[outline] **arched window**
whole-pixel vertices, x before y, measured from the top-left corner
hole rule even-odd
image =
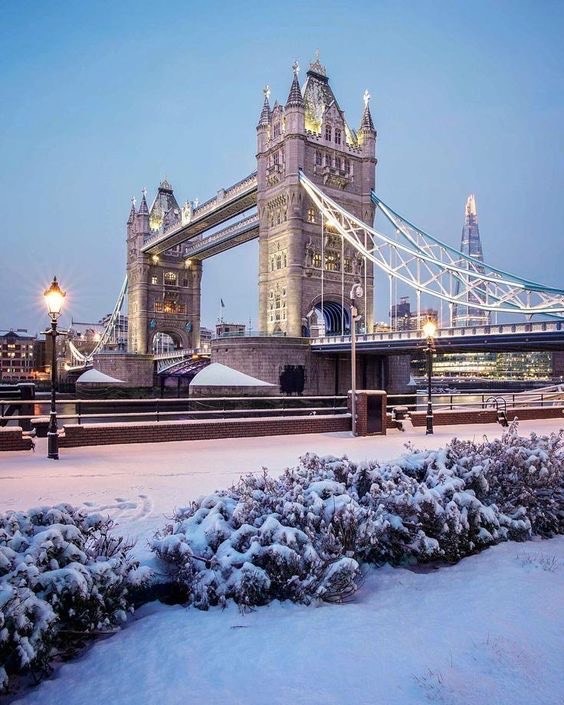
[[[335,143],[338,145],[342,144],[341,143],[341,134],[342,134],[340,129],[336,128],[335,131]]]
[[[307,222],[311,223],[315,223],[316,221],[315,213],[315,209],[313,208],[309,208],[307,212]]]
[[[319,252],[315,252],[317,253],[314,253],[312,263],[313,267],[317,268],[321,268],[322,264],[321,255]]]
[[[177,284],[177,276],[175,272],[172,272],[168,271],[170,272],[165,272],[164,277],[164,284],[167,286],[176,286]]]

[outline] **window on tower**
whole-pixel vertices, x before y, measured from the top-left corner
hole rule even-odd
[[[314,268],[321,268],[322,264],[321,254],[319,252],[315,252],[313,256],[312,263]]]
[[[315,213],[315,209],[313,208],[309,208],[307,212],[307,222],[311,223],[315,223],[316,221]]]
[[[327,141],[331,141],[332,134],[332,130],[331,126],[327,125],[325,129],[325,138]]]
[[[276,138],[280,136],[280,124],[279,122],[275,122],[273,128],[273,137]]]
[[[154,276],[151,276],[151,284],[153,285],[157,285],[158,283],[158,277],[156,275],[152,275]]]
[[[322,151],[317,150],[315,154],[315,162],[317,166],[321,166],[323,163],[323,156],[321,152]]]
[[[341,143],[341,134],[342,134],[340,129],[336,128],[335,131],[335,143],[338,145],[342,144]]]
[[[339,156],[335,157],[335,168],[340,171],[341,169],[342,171],[342,161],[341,157],[337,157]]]
[[[325,257],[325,267],[327,271],[340,271],[340,258],[337,254],[333,253],[328,253]]]
[[[169,272],[171,271],[164,273],[164,282],[166,286],[176,286],[177,284],[177,276],[175,272]]]

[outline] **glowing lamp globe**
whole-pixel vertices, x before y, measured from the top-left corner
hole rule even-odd
[[[426,338],[432,338],[435,336],[436,330],[436,326],[434,322],[432,321],[427,321],[423,326],[423,332]]]
[[[66,294],[61,289],[55,276],[50,286],[44,293],[44,296],[48,311],[51,318],[55,319],[59,317]]]

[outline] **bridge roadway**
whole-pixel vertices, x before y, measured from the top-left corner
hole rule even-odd
[[[150,255],[158,255],[172,248],[196,237],[256,206],[257,200],[257,175],[255,171],[247,177],[226,189],[220,190],[217,195],[195,208],[189,222],[148,239],[141,248],[143,252]],[[235,242],[232,246],[241,242]]]
[[[484,352],[564,351],[564,320],[494,325],[471,328],[443,328],[437,330],[434,340],[435,350],[440,353]],[[368,353],[390,354],[414,352],[426,347],[426,340],[419,331],[397,331],[388,333],[357,334],[356,338],[357,352]],[[330,336],[311,339],[312,352],[321,353],[346,352],[351,349],[351,337],[347,336]]]

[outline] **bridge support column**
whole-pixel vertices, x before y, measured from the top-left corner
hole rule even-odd
[[[386,390],[388,394],[406,394],[409,390],[409,383],[411,372],[411,356],[408,354],[389,355],[385,360],[384,369],[385,380],[383,380],[383,386]]]

